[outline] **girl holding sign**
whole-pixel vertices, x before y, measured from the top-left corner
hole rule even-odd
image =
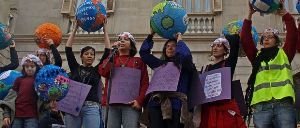
[[[107,128],[121,128],[121,124],[125,128],[138,128],[139,126],[138,122],[142,106],[144,102],[145,94],[149,84],[149,80],[148,76],[147,67],[139,57],[133,57],[136,55],[137,51],[135,44],[136,44],[134,37],[128,32],[122,32],[118,37],[118,41],[114,43],[113,47],[118,48],[116,55],[112,56],[113,58],[110,57],[105,60],[104,63],[99,66],[99,72],[102,76],[106,78],[106,83],[104,95],[102,101],[102,105],[109,105]],[[111,79],[111,84],[107,84],[109,79]],[[109,61],[113,61],[113,63],[108,63]],[[109,96],[108,103],[107,100],[107,96]],[[108,91],[110,91],[110,95],[108,95]],[[112,78],[110,73],[113,73]],[[108,86],[110,86],[111,89],[108,89]],[[114,66],[112,72],[112,66]]]
[[[19,65],[19,62],[17,52],[15,49],[15,44],[14,40],[12,40],[12,44],[10,46],[10,59],[11,63],[3,67],[0,67],[0,73],[4,72],[5,71],[12,70],[16,69]]]
[[[154,70],[154,74],[152,77],[147,93],[150,98],[148,102],[147,107],[149,114],[150,128],[177,128],[182,127],[181,120],[182,118],[183,124],[187,122],[186,118],[187,110],[187,94],[189,93],[190,75],[193,67],[192,56],[190,50],[187,46],[182,40],[181,32],[177,34],[177,39],[170,39],[163,45],[162,55],[160,59],[151,54],[151,50],[153,47],[153,37],[155,33],[152,31],[144,41],[139,52],[142,59],[150,68]]]
[[[200,128],[245,128],[246,126],[240,113],[240,111],[237,103],[234,98],[230,100],[219,100],[207,103],[202,104],[201,107],[201,119]],[[207,65],[205,69],[202,68],[202,73],[208,71],[210,71],[226,67],[230,67],[231,69],[231,74],[230,81],[231,81],[234,73],[237,62],[239,49],[239,35],[235,34],[237,35],[226,35],[225,38],[217,38],[211,45],[211,54],[213,58],[213,64]],[[224,90],[226,89],[221,89]]]
[[[92,64],[95,60],[95,50],[92,46],[87,46],[81,49],[80,54],[82,65],[77,62],[72,49],[72,45],[74,41],[74,37],[78,27],[77,23],[74,29],[70,35],[65,48],[66,52],[67,59],[70,70],[70,78],[75,81],[92,86],[90,90],[80,111],[79,116],[75,116],[68,113],[66,113],[65,118],[65,123],[68,128],[100,128],[104,126],[102,126],[101,107],[99,103],[100,99],[99,98],[99,89],[101,81],[100,73],[99,75],[98,71],[98,67],[109,54],[110,51],[109,46],[110,43],[108,35],[106,31],[106,23],[104,23],[104,29],[103,27],[104,34],[105,50],[103,55],[98,64],[94,68]]]
[[[4,100],[0,102],[1,106],[4,110],[3,115],[3,125],[7,127],[18,128],[38,128],[38,109],[37,105],[38,99],[37,95],[34,89],[34,82],[35,76],[39,70],[42,65],[42,63],[38,57],[32,54],[30,54],[22,58],[21,66],[23,67],[22,72],[23,76],[20,77],[16,79],[12,88],[4,99]]]
[[[247,104],[250,109],[248,110],[253,110],[253,122],[256,128],[262,128],[275,126],[279,128],[296,128],[296,112],[294,107],[295,99],[294,86],[293,82],[291,64],[296,52],[297,38],[297,28],[293,16],[283,8],[277,9],[277,15],[282,16],[282,19],[286,27],[286,38],[284,46],[280,47],[281,43],[278,30],[271,28],[265,29],[261,37],[260,44],[264,47],[259,50],[254,45],[251,34],[252,15],[256,12],[253,7],[249,3],[249,10],[248,17],[244,21],[241,34],[242,45],[248,58],[252,65],[252,72],[249,78],[246,96]],[[280,0],[281,4],[283,4],[285,0]]]

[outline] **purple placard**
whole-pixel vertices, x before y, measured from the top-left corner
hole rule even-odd
[[[215,101],[227,99],[231,99],[231,68],[229,67],[223,67],[225,68],[221,68],[214,70],[206,72],[205,72],[199,76],[201,84],[200,88],[199,103],[202,104]]]
[[[140,84],[141,76],[141,70],[133,68],[123,67],[119,67],[121,68],[115,68],[114,70],[114,74],[113,74],[111,90],[110,101],[109,103],[119,103],[128,104],[128,102],[135,100],[139,95]]]
[[[88,94],[90,89],[91,89],[91,86],[89,85],[74,81],[75,80],[70,80],[69,83],[69,89],[67,94],[65,98],[64,98],[58,102],[58,110],[74,115],[74,116],[78,116],[81,109],[86,98]]]
[[[155,69],[154,68],[154,73],[150,82],[150,84],[146,93],[146,95],[152,92],[159,91],[177,91],[177,88],[180,75],[180,71],[176,65],[172,62],[168,62],[167,64],[159,67]]]

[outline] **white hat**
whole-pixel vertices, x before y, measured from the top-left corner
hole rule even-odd
[[[43,67],[43,64],[40,59],[36,56],[32,54],[29,54],[27,55],[22,58],[21,65],[22,67],[24,65],[29,61],[36,63],[37,65],[41,67],[42,65]]]

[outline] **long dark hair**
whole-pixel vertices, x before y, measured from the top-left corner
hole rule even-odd
[[[175,39],[170,39],[166,41],[163,47],[162,53],[160,59],[165,61],[165,63],[172,62],[174,62],[176,66],[180,69],[181,69],[181,66],[178,58],[175,54],[175,56],[170,58],[171,57],[167,57],[166,52],[166,48],[168,43],[173,42],[176,44],[177,44],[177,40]]]
[[[129,54],[132,58],[133,57],[136,55],[137,51],[137,49],[135,45],[135,41],[134,43],[130,38],[130,49]]]
[[[166,60],[167,61],[171,59],[173,59],[168,57],[167,58],[166,51],[166,47],[169,42],[175,42],[175,44],[177,44],[177,40],[175,39],[170,39],[166,41],[163,47],[162,53],[160,59],[162,60]]]

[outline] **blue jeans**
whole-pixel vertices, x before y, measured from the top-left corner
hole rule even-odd
[[[70,114],[66,114],[65,116],[65,120],[66,126],[68,128],[103,128],[103,124],[101,116],[101,108],[99,104],[95,102],[92,104],[84,104],[79,115],[80,116],[74,116]]]
[[[253,121],[256,128],[295,128],[296,126],[296,111],[292,102],[281,101],[279,102],[275,102],[259,103],[256,105],[254,105],[253,116]]]
[[[12,125],[12,128],[38,128],[38,119],[36,118],[16,118],[18,117],[14,118]]]
[[[108,122],[107,127],[110,128],[121,128],[121,125],[123,126],[122,128],[139,128],[139,122],[138,122],[140,115],[140,111],[138,111],[134,109],[130,106],[118,105],[110,105],[109,108],[108,118]]]

